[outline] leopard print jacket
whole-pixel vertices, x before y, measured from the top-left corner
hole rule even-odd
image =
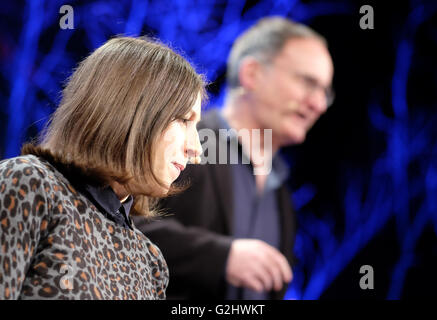
[[[0,300],[7,299],[164,299],[169,278],[167,265],[159,249],[136,228],[132,230],[125,228],[106,218],[84,195],[77,191],[67,179],[47,161],[32,155],[27,155],[0,161]]]

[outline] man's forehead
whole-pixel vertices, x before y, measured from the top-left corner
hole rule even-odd
[[[287,41],[280,53],[275,58],[283,65],[295,69],[295,71],[307,72],[312,74],[317,73],[324,77],[324,81],[330,81],[332,79],[333,71],[333,65],[331,57],[328,50],[322,41],[316,38],[296,38]]]
[[[317,38],[313,37],[299,37],[297,38],[292,38],[286,41],[283,47],[281,52],[289,53],[292,51],[305,51],[314,50],[315,48],[320,49],[322,49],[322,51],[327,51],[327,47],[323,41]]]

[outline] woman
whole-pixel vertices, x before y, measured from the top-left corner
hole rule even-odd
[[[168,269],[161,252],[133,225],[130,215],[154,216],[150,199],[163,197],[181,189],[171,185],[191,158],[198,158],[201,148],[195,124],[200,120],[200,106],[205,93],[203,80],[183,58],[162,44],[145,39],[121,37],[110,40],[82,61],[67,83],[61,103],[44,132],[39,145],[28,144],[23,147],[22,156],[0,161],[0,299],[164,299],[168,280]]]

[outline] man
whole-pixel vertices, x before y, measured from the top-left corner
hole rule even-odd
[[[333,75],[333,64],[324,39],[307,27],[283,18],[274,17],[263,19],[239,37],[233,45],[228,61],[228,90],[224,108],[220,112],[215,110],[207,114],[198,127],[200,135],[205,128],[213,129],[216,134],[217,153],[223,152],[223,146],[227,147],[227,164],[209,163],[198,166],[189,166],[182,176],[190,178],[190,188],[179,196],[167,199],[163,205],[169,216],[156,222],[136,221],[139,228],[162,249],[170,269],[169,298],[234,299],[283,299],[288,284],[292,279],[292,254],[295,232],[294,214],[290,202],[290,194],[286,187],[287,167],[278,152],[281,147],[303,143],[308,131],[332,102],[331,84]],[[219,129],[232,129],[238,132],[261,129],[259,152],[250,152],[256,144],[255,135],[219,135]],[[230,158],[235,157],[235,151],[230,147],[233,141],[238,141],[238,152],[242,152],[242,160],[237,164],[230,164]],[[273,155],[271,169],[267,165],[269,152]],[[261,165],[266,170],[253,174]],[[271,140],[264,139],[268,133],[271,128]],[[251,161],[246,165],[244,159]]]

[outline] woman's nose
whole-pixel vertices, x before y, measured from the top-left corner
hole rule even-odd
[[[191,134],[187,136],[186,147],[186,151],[187,155],[189,158],[198,157],[202,154],[202,148],[199,137],[197,129],[194,129],[192,133],[193,134]]]

